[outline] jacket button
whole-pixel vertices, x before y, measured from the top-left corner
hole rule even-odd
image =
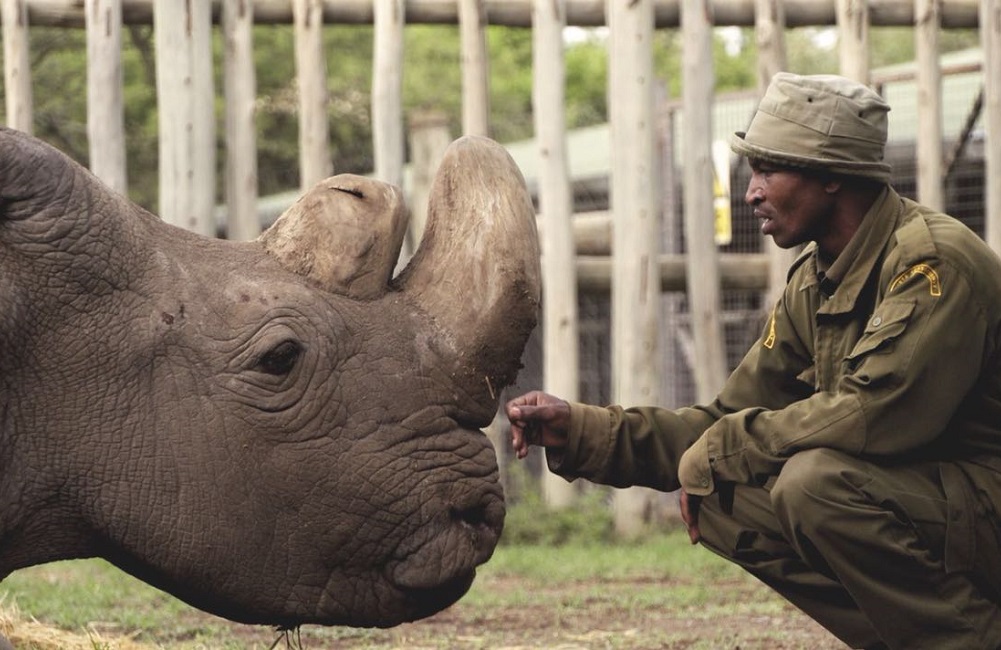
[[[881,325],[882,321],[881,317],[877,316],[876,316],[872,318],[871,324],[873,327],[877,327]]]

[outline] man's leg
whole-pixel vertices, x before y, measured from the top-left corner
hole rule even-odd
[[[705,498],[700,509],[699,523],[703,546],[740,566],[780,594],[853,648],[878,648],[880,641],[878,634],[840,583],[815,571],[807,565],[786,540],[773,511],[769,492],[764,489],[736,485],[731,506],[722,507],[718,494]]]
[[[999,551],[992,523],[976,512],[976,502],[958,471],[951,474],[960,480],[944,487],[942,475],[956,466],[943,463],[924,463],[892,467],[877,466],[838,452],[820,449],[802,452],[790,458],[771,491],[771,503],[786,539],[812,569],[842,584],[889,648],[949,650],[991,649],[1001,648],[1001,610],[985,591],[999,576],[986,575]]]

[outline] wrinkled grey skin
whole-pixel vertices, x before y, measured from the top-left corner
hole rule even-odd
[[[538,304],[537,242],[520,221],[532,216],[521,178],[491,142],[464,140],[443,166],[425,242],[403,275],[363,298],[340,295],[287,263],[289,252],[272,254],[262,241],[240,243],[202,238],[166,224],[109,191],[90,174],[50,147],[12,130],[0,132],[0,578],[19,568],[60,559],[98,556],[202,609],[239,622],[291,626],[305,623],[384,627],[430,615],[454,602],[470,587],[476,566],[488,560],[503,526],[504,506],[493,448],[479,429],[491,422],[501,388],[513,380]],[[450,221],[503,221],[484,208],[518,214],[498,231],[449,239]],[[337,201],[365,201],[368,191],[339,191]]]

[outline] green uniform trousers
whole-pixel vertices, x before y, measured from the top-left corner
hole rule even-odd
[[[926,462],[882,467],[830,449],[815,449],[793,454],[775,481],[766,488],[736,485],[731,497],[725,490],[704,500],[698,517],[704,546],[745,568],[853,648],[964,650],[1001,648],[1001,549],[997,516],[984,506],[955,463]]]

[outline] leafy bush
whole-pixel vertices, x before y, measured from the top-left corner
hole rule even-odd
[[[615,535],[612,511],[606,500],[607,494],[602,490],[588,490],[573,506],[554,510],[546,506],[538,492],[530,490],[522,494],[519,501],[509,506],[503,535],[500,541],[501,545],[533,545],[556,546],[570,543],[583,544],[612,542]]]

